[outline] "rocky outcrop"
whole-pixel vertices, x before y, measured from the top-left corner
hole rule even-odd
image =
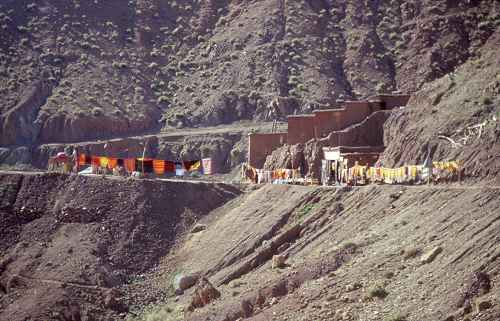
[[[202,276],[198,282],[189,307],[188,310],[192,311],[195,309],[200,308],[206,305],[219,298],[221,294],[209,281],[209,280]]]
[[[37,118],[40,109],[52,92],[52,85],[50,81],[46,79],[40,79],[31,86],[21,95],[22,99],[15,107],[0,116],[0,145],[6,146],[12,145],[33,144],[37,139],[40,128],[39,124],[35,122]],[[48,78],[48,73],[42,74]]]
[[[174,161],[183,160],[191,160],[205,158],[212,158],[213,165],[216,172],[228,172],[232,167],[241,162],[241,158],[246,155],[246,144],[241,143],[244,139],[245,133],[235,133],[233,134],[213,134],[209,136],[202,135],[154,136],[146,136],[142,138],[130,138],[75,144],[70,143],[64,144],[44,144],[32,149],[28,156],[31,155],[26,161],[36,167],[41,168],[46,168],[49,157],[70,147],[75,146],[81,153],[85,153],[89,155],[105,155],[123,158],[129,158],[142,157],[145,142],[147,142],[146,147],[146,157],[162,159]],[[14,149],[3,149],[0,153],[0,163],[13,153]],[[22,159],[18,158],[16,162],[23,162]]]
[[[122,135],[131,135],[135,133],[143,133],[147,131],[158,130],[159,128],[153,113],[145,115],[142,119],[131,119],[109,115],[89,115],[76,117],[67,115],[52,115],[41,124],[38,143],[67,143],[104,138],[114,137]]]
[[[421,90],[413,95],[405,109],[400,112],[392,114],[384,125],[384,144],[387,148],[382,158],[383,163],[387,166],[398,166],[404,164],[422,164],[429,150],[434,161],[456,160],[461,162],[462,177],[474,180],[485,179],[499,181],[500,163],[496,155],[500,155],[500,124],[498,120],[500,96],[496,88],[500,88],[498,57],[489,50],[497,45],[500,38],[500,30],[497,30],[485,45],[481,59],[474,62],[468,62],[454,72],[428,84]]]

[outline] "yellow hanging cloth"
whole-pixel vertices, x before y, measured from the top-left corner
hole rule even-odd
[[[109,158],[107,157],[99,157],[99,163],[101,167],[107,167],[109,163]]]

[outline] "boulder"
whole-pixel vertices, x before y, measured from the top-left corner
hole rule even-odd
[[[174,279],[174,283],[173,285],[176,292],[177,293],[181,293],[181,294],[186,290],[190,288],[195,285],[198,280],[199,276],[195,274],[188,275],[186,274],[178,274]]]
[[[272,258],[272,269],[282,268],[286,267],[285,266],[286,257],[282,255],[274,255]]]
[[[421,262],[425,264],[430,263],[441,253],[443,249],[441,247],[437,246],[423,255],[421,258]]]
[[[24,147],[19,147],[12,150],[11,152],[4,160],[5,163],[10,165],[25,164],[30,164],[31,160],[31,153],[29,148],[22,146]]]
[[[203,224],[197,224],[192,228],[191,233],[196,233],[206,230],[207,226]]]
[[[197,308],[200,308],[208,304],[217,299],[221,296],[220,292],[209,282],[207,278],[203,277],[198,281],[194,294],[193,292],[191,303],[188,309],[192,311]]]

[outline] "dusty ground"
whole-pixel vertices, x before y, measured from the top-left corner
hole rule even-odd
[[[499,189],[459,187],[416,187],[410,188],[375,186],[347,190],[282,186],[266,186],[241,196],[209,216],[208,229],[200,234],[191,235],[175,254],[165,260],[177,262],[176,269],[185,273],[203,272],[222,293],[222,297],[208,306],[184,316],[186,320],[413,320],[497,320],[500,316],[498,247],[500,230]],[[164,308],[149,314],[163,317],[150,320],[176,320],[176,313],[190,304],[189,292],[177,301],[168,300]],[[279,252],[288,258],[284,269],[271,269],[271,257]],[[423,263],[422,258],[437,246],[443,250],[431,263]],[[478,312],[474,306],[480,301],[488,301],[493,307]],[[478,275],[486,275],[489,283],[484,290],[477,279]],[[380,298],[375,290],[377,286],[382,289]]]
[[[116,320],[124,317],[118,316],[128,311],[128,306],[123,303],[123,293],[114,290],[126,283],[131,283],[140,275],[154,267],[160,258],[166,254],[174,244],[176,239],[201,217],[240,193],[237,189],[221,184],[120,180],[60,175],[10,175],[0,174],[0,230],[0,320]]]
[[[56,175],[34,175],[1,174],[0,291],[0,320],[7,320],[231,320],[389,320],[497,320],[500,315],[498,252],[500,224],[498,187],[445,186],[416,187],[372,186],[350,189],[270,185],[259,187],[242,187],[244,191],[223,184],[126,180]],[[172,285],[176,275],[205,275],[221,293],[221,297],[207,306],[188,312],[194,288],[175,294]],[[286,257],[286,265],[278,269],[271,268],[273,256],[278,254]],[[442,251],[431,261],[424,264],[423,258],[438,246]],[[189,232],[195,222],[206,225],[206,229],[195,233]]]

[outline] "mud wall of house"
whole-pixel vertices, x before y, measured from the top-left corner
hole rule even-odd
[[[369,102],[365,101],[361,101],[359,102],[345,102],[345,108],[346,110],[344,115],[343,126],[341,129],[344,129],[350,126],[354,125],[363,121],[372,113],[372,107]]]
[[[302,116],[294,116],[288,117],[288,144],[292,145],[306,142],[311,139],[316,137],[315,130],[315,119],[314,115],[304,115]]]
[[[390,115],[390,111],[378,111],[369,116],[366,120],[355,126],[353,126],[346,130],[333,132],[327,138],[329,146],[383,146],[383,125]]]
[[[345,110],[342,109],[338,110],[327,110],[329,111],[322,110],[314,112],[314,121],[318,138],[322,138],[327,137],[329,133],[333,131],[337,131],[343,129]]]
[[[267,156],[271,154],[273,150],[283,145],[287,142],[287,133],[264,133],[260,134],[253,134],[249,135],[248,160],[249,165],[258,168],[262,168],[265,162]]]

